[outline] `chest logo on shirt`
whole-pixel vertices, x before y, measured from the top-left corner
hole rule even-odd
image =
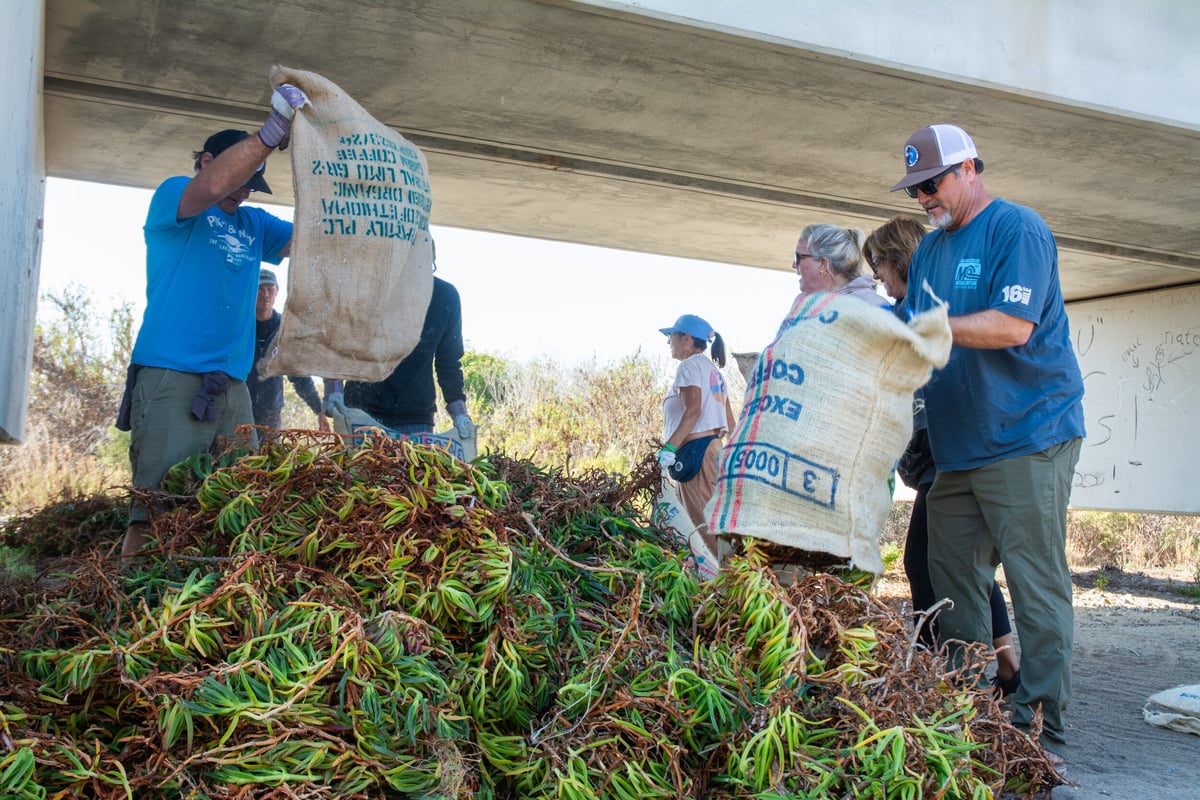
[[[210,242],[225,253],[225,262],[231,264],[238,264],[250,256],[251,250],[255,237],[215,216],[209,216],[207,220],[211,233]]]
[[[231,234],[218,234],[216,238],[221,244],[226,251],[232,254],[240,254],[249,252],[249,247],[235,236]]]
[[[958,264],[955,272],[954,289],[963,289],[972,290],[977,289],[982,271],[981,263],[979,259],[962,259]]]
[[[1016,304],[1029,305],[1031,300],[1032,289],[1015,284],[1009,286],[1005,286],[1002,290],[1005,302]]]

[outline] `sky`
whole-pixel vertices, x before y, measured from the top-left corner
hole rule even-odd
[[[798,277],[790,270],[766,270],[438,226],[432,226],[438,253],[437,275],[455,285],[462,299],[464,340],[468,349],[523,361],[548,358],[564,364],[613,363],[640,352],[653,360],[670,361],[665,338],[657,329],[671,325],[680,314],[691,313],[703,317],[722,335],[730,352],[759,352],[769,343],[798,291]],[[47,180],[39,295],[75,286],[84,288],[100,310],[128,300],[139,323],[145,300],[145,250],[141,232],[152,191],[51,178]],[[276,270],[282,286],[276,307],[284,311],[288,263]],[[291,207],[272,205],[263,208],[290,220]],[[780,253],[780,263],[790,265],[791,252]]]

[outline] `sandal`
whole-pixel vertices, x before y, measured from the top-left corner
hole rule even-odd
[[[1043,757],[1055,771],[1062,780],[1066,781],[1066,774],[1067,762],[1066,758],[1043,747],[1042,752]]]
[[[1000,697],[1004,698],[1015,692],[1021,683],[1020,672],[1019,668],[1014,674],[1007,679],[1002,679],[998,674],[993,677],[991,681],[992,686],[998,691]]]

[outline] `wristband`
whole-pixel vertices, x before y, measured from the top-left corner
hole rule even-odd
[[[675,446],[668,443],[663,445],[662,449],[671,452],[678,452]]]

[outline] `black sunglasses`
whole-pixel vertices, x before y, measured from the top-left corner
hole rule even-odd
[[[935,176],[912,186],[904,188],[909,197],[914,199],[918,197],[918,191],[931,196],[937,193],[939,183],[949,174],[958,170],[961,164],[957,164]]]

